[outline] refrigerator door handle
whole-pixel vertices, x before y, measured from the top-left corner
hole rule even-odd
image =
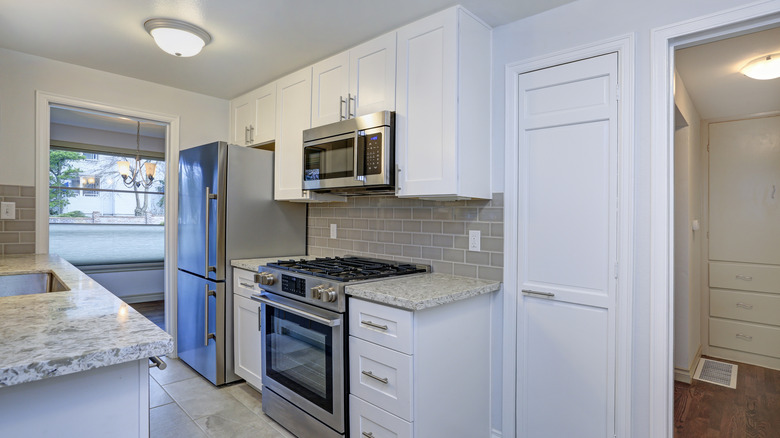
[[[209,333],[209,296],[216,296],[216,290],[209,290],[207,283],[205,286],[205,310],[204,339],[204,346],[208,346],[209,339],[216,339],[216,333]]]
[[[210,272],[216,272],[216,266],[209,266],[210,244],[210,200],[214,200],[217,199],[217,195],[210,192],[210,187],[206,187],[205,220],[205,275],[207,279]]]

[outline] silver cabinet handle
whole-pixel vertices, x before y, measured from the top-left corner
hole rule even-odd
[[[249,142],[250,144],[254,142],[254,126],[250,124],[249,127]]]
[[[253,284],[248,283],[240,282],[240,286],[242,286],[246,288],[253,289],[254,289],[254,284],[252,283]]]
[[[340,96],[339,99],[340,100],[339,107],[340,112],[339,116],[339,120],[343,120],[347,118],[344,115],[344,108],[347,104],[347,101],[342,97],[344,96]]]
[[[751,309],[753,308],[753,305],[739,302],[740,303],[736,303],[736,306],[739,307],[750,310]]]
[[[752,341],[752,336],[746,335],[739,333],[738,332],[735,336],[736,338],[748,341]]]
[[[388,330],[388,326],[386,325],[382,325],[366,320],[361,320],[361,324],[363,324],[377,329],[384,330],[384,331]]]
[[[217,194],[210,193],[210,187],[206,187],[205,220],[205,271],[204,276],[208,278],[210,272],[216,272],[216,266],[209,266],[209,257],[210,249],[209,251],[210,241],[210,200],[214,200],[217,199]]]
[[[745,281],[752,281],[753,277],[751,276],[749,276],[737,274],[736,276],[736,280],[737,279]]]
[[[355,102],[354,108],[355,106],[355,111],[356,111],[356,96],[352,96],[349,92],[348,94],[347,105],[347,112],[348,118],[353,118],[355,117],[355,113],[356,112],[352,112],[351,107],[354,105],[350,105],[350,102]]]
[[[556,294],[548,292],[543,292],[531,290],[522,290],[522,293],[527,295],[538,296],[549,298],[553,298]]]
[[[388,378],[385,378],[379,377],[375,375],[370,371],[361,371],[362,374],[384,384],[388,384]]]
[[[340,325],[340,319],[330,319],[308,312],[308,311],[291,306],[269,299],[264,295],[258,295],[254,294],[249,298],[272,307],[280,309],[325,325],[330,327],[334,327]]]
[[[249,144],[249,128],[247,125],[245,128],[245,144]]]
[[[399,194],[402,188],[401,185],[401,181],[400,177],[401,171],[401,167],[397,164],[395,165],[396,177],[396,182],[395,180],[396,186],[396,194]]]
[[[149,368],[152,368],[156,367],[162,370],[166,369],[167,365],[160,357],[156,356],[151,356],[153,357],[149,357],[149,361],[153,363],[149,363]]]
[[[208,329],[209,315],[209,296],[216,296],[216,290],[209,290],[207,283],[205,286],[205,310],[204,339],[204,346],[208,346],[209,339],[216,339],[215,333],[209,333]]]
[[[367,438],[374,438],[374,436],[372,432],[362,432],[362,436],[363,436]]]

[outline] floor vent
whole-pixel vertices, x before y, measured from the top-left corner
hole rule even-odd
[[[726,363],[709,359],[701,359],[694,374],[693,378],[699,380],[735,389],[736,387],[738,366],[733,364]]]

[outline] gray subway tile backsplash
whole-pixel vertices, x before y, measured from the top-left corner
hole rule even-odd
[[[7,202],[14,202],[16,206],[16,215],[14,219],[0,220],[0,254],[30,254],[35,253],[35,188],[30,186],[6,185],[0,185],[0,201]]]
[[[309,239],[309,254],[317,256],[340,256],[349,254],[390,259],[405,262],[431,265],[434,272],[501,281],[503,270],[503,193],[495,193],[492,200],[477,200],[448,202],[413,199],[401,199],[390,196],[370,196],[349,198],[347,202],[310,205],[308,225]],[[468,251],[468,230],[479,230],[481,234],[481,252]],[[334,223],[338,225],[338,239],[330,239],[329,226]]]

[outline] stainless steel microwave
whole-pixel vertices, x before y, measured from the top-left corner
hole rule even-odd
[[[306,130],[303,133],[303,188],[307,190],[336,193],[355,193],[359,192],[380,193],[395,191],[395,158],[394,127],[395,112],[382,111]]]

